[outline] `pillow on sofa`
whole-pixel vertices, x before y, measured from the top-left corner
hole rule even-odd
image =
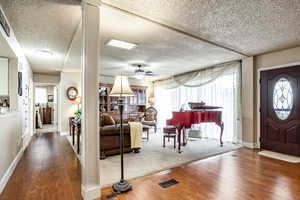
[[[115,122],[113,118],[111,118],[113,117],[107,114],[102,114],[100,118],[100,126],[104,126],[115,125]]]

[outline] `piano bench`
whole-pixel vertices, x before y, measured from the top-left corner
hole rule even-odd
[[[172,138],[174,139],[174,148],[176,148],[176,139],[177,135],[176,128],[175,126],[166,126],[168,127],[164,127],[163,130],[163,147],[165,147],[165,140],[167,137],[169,142],[171,137]]]

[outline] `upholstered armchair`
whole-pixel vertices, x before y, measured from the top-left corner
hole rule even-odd
[[[144,118],[142,119],[142,123],[143,125],[147,125],[153,127],[154,127],[156,133],[157,129],[157,111],[154,107],[150,107],[146,109]]]

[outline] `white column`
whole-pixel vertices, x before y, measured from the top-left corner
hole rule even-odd
[[[82,6],[83,13],[82,14],[82,81],[82,114],[83,112],[82,121],[82,144],[83,142],[82,151],[82,195],[85,200],[95,199],[101,196],[100,186],[99,163],[99,106],[98,102],[99,98],[98,85],[98,74],[100,38],[99,32],[100,20],[100,8],[96,5],[83,1]]]
[[[243,58],[242,63],[242,90],[241,88],[242,96],[242,126],[243,128],[242,132],[243,134],[242,139],[243,145],[250,148],[254,148],[256,143],[255,138],[255,118],[254,113],[255,109],[254,98],[254,74],[253,57],[245,57],[247,58]]]

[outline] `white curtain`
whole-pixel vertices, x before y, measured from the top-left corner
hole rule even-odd
[[[178,111],[183,106],[188,107],[187,102],[199,102],[204,101],[207,105],[223,107],[222,112],[222,117],[224,124],[223,141],[237,142],[241,137],[241,108],[240,87],[241,83],[240,78],[240,65],[238,61],[238,64],[235,63],[230,66],[226,70],[222,69],[222,73],[217,76],[210,77],[206,76],[204,80],[200,78],[188,82],[185,84],[195,85],[200,83],[201,87],[187,87],[182,85],[172,89],[168,89],[160,82],[155,83],[155,98],[156,100],[155,105],[158,111],[158,123],[159,127],[165,126],[166,119],[172,118],[172,111]],[[204,137],[219,139],[220,134],[220,128],[213,123],[203,123],[198,125],[202,131]],[[213,80],[206,82],[211,79]],[[201,83],[208,82],[205,84]]]
[[[173,77],[167,79],[161,80],[155,82],[157,86],[162,87],[166,89],[173,89],[181,86],[190,87],[200,87],[208,84],[212,82],[223,75],[231,72],[241,65],[239,61],[234,61],[232,62],[224,63],[199,70],[173,76]]]

